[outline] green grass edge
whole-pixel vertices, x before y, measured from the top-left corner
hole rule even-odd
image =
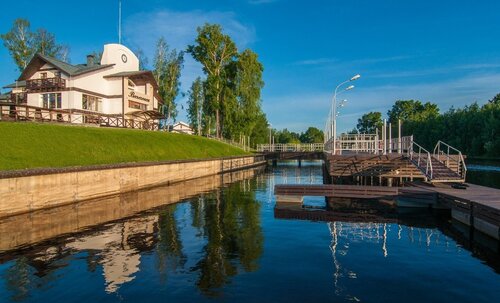
[[[22,122],[0,122],[0,171],[18,170],[25,169],[75,167],[114,164],[180,160],[191,160],[252,155],[250,153],[228,144],[199,136],[152,131],[129,129],[103,128],[71,125],[61,125],[44,123]]]

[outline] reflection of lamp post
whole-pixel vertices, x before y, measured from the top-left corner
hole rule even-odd
[[[335,88],[332,105],[330,113],[331,117],[331,137],[333,137],[333,154],[336,154],[336,118],[338,114],[337,113],[337,101],[336,96],[337,98],[338,89],[343,85],[349,82],[354,81],[362,77],[358,74],[356,74],[356,75],[349,79],[341,83]],[[346,91],[350,90],[354,88],[354,85],[351,85],[341,91]]]

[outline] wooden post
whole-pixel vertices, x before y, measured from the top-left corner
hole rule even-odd
[[[382,134],[383,138],[383,155],[386,155],[387,151],[387,133],[386,135],[387,129],[387,123],[386,119],[384,119],[383,124]]]
[[[392,125],[393,124],[389,123],[389,153],[392,153],[393,148],[392,139]]]

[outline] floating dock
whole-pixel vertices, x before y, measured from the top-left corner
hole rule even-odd
[[[500,241],[500,190],[472,184],[464,183],[465,189],[454,188],[449,184],[432,184],[421,182],[415,183],[402,187],[322,184],[323,185],[275,185],[275,192],[277,203],[302,203],[304,196],[323,196],[327,198],[374,199],[383,199],[390,198],[395,199],[397,207],[423,207],[445,209],[450,209],[453,218],[482,232]]]

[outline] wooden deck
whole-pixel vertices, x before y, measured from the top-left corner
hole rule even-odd
[[[451,209],[452,217],[457,220],[495,238],[500,240],[500,189],[496,189],[472,184],[465,184],[467,189],[460,189],[454,188],[449,184],[436,184],[432,185],[421,182],[414,182],[405,187],[368,186],[352,185],[335,185],[331,184],[317,185],[275,185],[275,193],[278,201],[281,197],[326,196],[324,197],[343,198],[366,199],[397,198],[410,201],[410,205],[417,205],[420,203],[426,207],[430,205],[437,207],[443,207]],[[433,200],[438,203],[429,203]],[[302,201],[297,198],[297,202]]]
[[[433,186],[423,183],[411,183],[413,187],[436,192],[438,196],[439,201],[451,209],[453,218],[463,223],[473,227],[495,238],[500,240],[500,189],[492,188],[473,184],[465,183],[467,189],[457,189],[445,184],[441,184]]]
[[[430,190],[417,187],[398,187],[376,186],[343,185],[326,184],[321,184],[317,185],[275,185],[275,195],[292,196],[320,196],[342,198],[374,199],[401,196],[417,196],[433,194]]]

